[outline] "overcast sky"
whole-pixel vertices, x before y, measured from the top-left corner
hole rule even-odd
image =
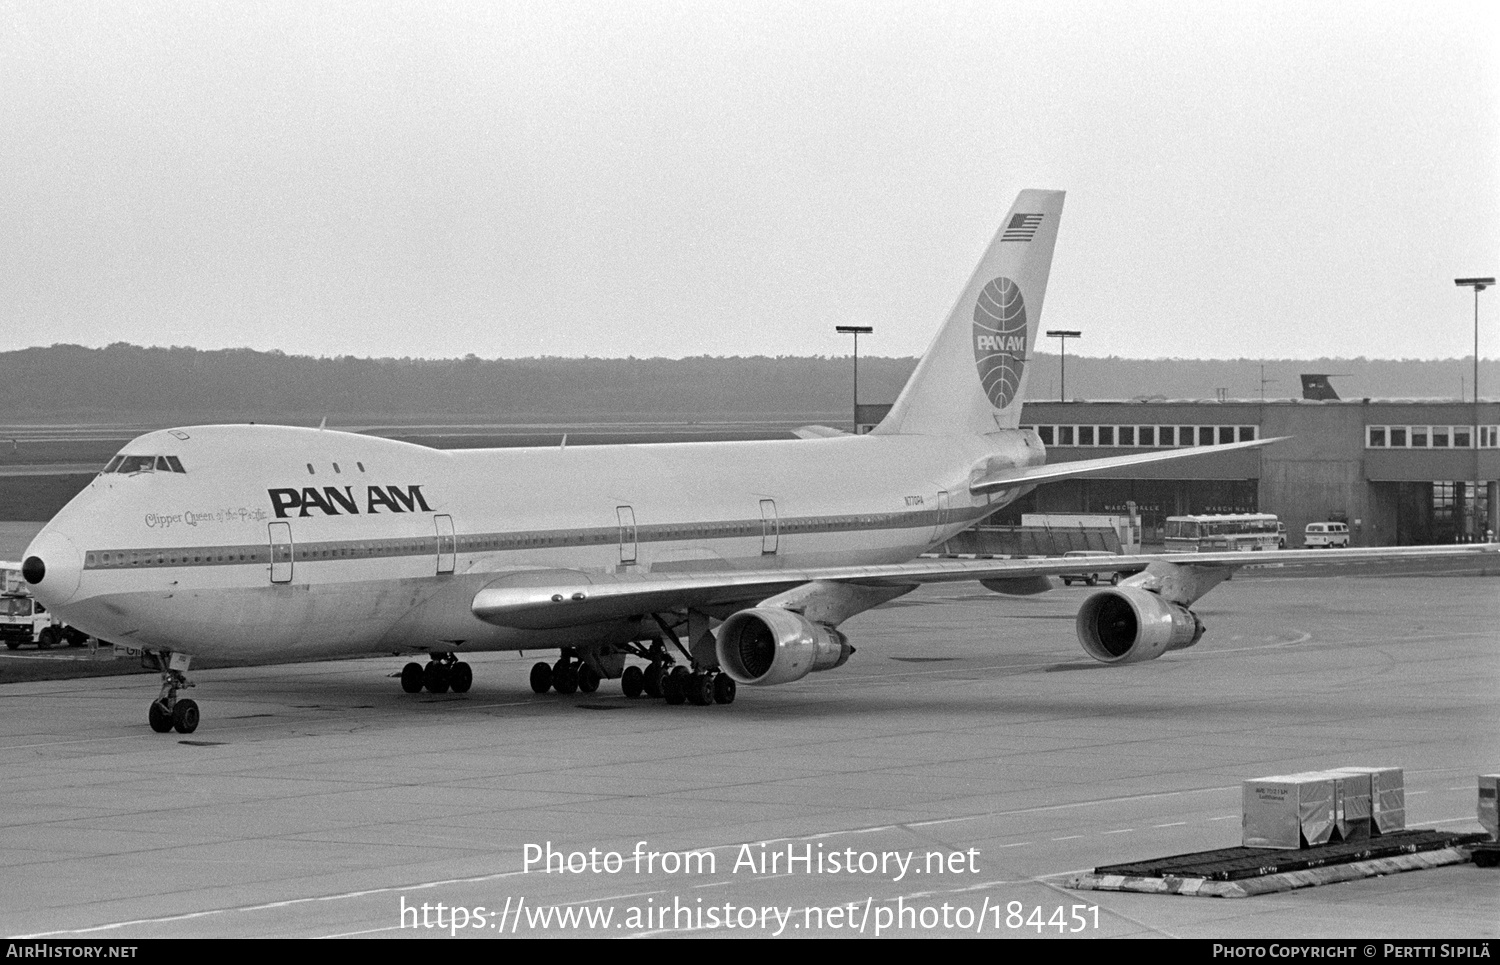
[[[55,342],[248,347],[318,355],[426,356],[848,354],[834,324],[873,324],[861,354],[914,355],[922,351],[1020,188],[1068,190],[1043,325],[1083,330],[1069,354],[1200,357],[1460,357],[1473,353],[1472,296],[1453,277],[1500,273],[1500,4],[1477,3],[714,2],[83,2],[0,2],[0,351]],[[1500,356],[1500,289],[1481,295],[1481,356]]]

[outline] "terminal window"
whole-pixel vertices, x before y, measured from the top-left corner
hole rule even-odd
[[[1366,447],[1371,448],[1450,448],[1467,449],[1473,446],[1473,431],[1468,426],[1366,426]],[[1481,448],[1495,448],[1500,440],[1500,426],[1480,426],[1479,431],[1479,444]]]

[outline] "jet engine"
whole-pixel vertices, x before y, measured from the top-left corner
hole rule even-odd
[[[756,685],[780,684],[797,680],[812,672],[842,666],[854,651],[843,634],[835,629],[817,624],[792,611],[775,607],[758,607],[737,612],[724,621],[717,631],[716,653],[720,668],[738,683]]]
[[[1094,594],[1086,600],[1078,613],[1076,623],[1079,640],[1086,652],[1097,660],[1112,664],[1134,663],[1154,659],[1168,651],[1190,647],[1200,640],[1205,628],[1199,618],[1184,606],[1169,602],[1155,593],[1133,586],[1122,586]]]

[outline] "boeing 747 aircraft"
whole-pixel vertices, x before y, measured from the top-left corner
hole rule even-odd
[[[1046,465],[1044,446],[1018,423],[1064,198],[1061,191],[1023,190],[887,418],[867,437],[820,432],[782,441],[443,451],[359,434],[265,425],[196,426],[149,433],[131,441],[30,544],[22,568],[35,596],[74,628],[140,652],[163,676],[147,718],[157,732],[196,730],[200,709],[181,695],[193,655],[271,662],[371,653],[426,654],[400,673],[405,691],[468,691],[474,678],[463,654],[491,650],[559,650],[559,659],[533,667],[530,682],[536,692],[593,691],[604,678],[619,678],[625,694],[663,696],[671,703],[731,703],[738,685],[785,684],[845,664],[854,650],[838,627],[847,618],[933,581],[978,580],[999,593],[1025,594],[1049,589],[1048,575],[1076,570],[1076,560],[920,560],[920,554],[1046,482],[1161,460],[1198,457],[1272,443],[1272,439]],[[1141,662],[1198,642],[1205,628],[1189,607],[1248,557],[1212,554],[1114,558],[1114,567],[1145,570],[1085,600],[1076,627],[1084,650],[1105,663]],[[1316,561],[1494,551],[1494,546],[1317,551]],[[1256,553],[1257,562],[1309,558],[1306,551]]]

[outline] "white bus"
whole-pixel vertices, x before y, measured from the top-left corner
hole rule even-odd
[[[1167,518],[1165,525],[1164,543],[1167,552],[1215,552],[1276,550],[1278,546],[1279,522],[1277,516],[1270,514],[1227,514],[1219,515],[1172,516]]]

